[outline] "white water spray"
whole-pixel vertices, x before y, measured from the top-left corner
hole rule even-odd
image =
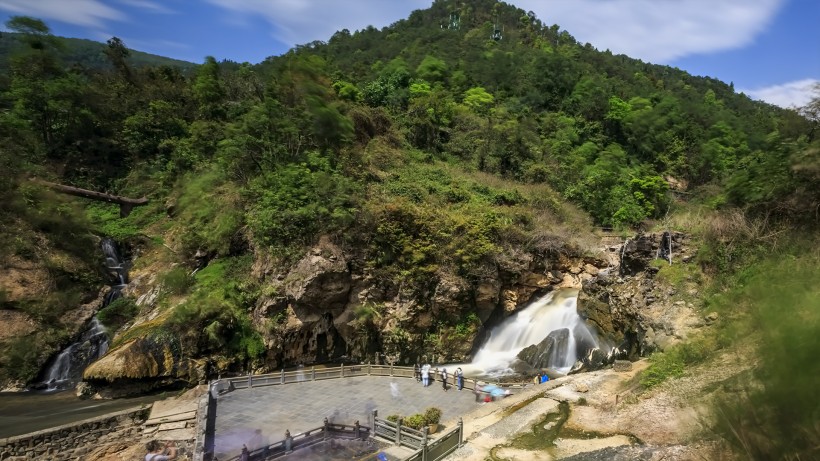
[[[566,346],[561,348],[562,353],[551,355],[549,367],[561,372],[568,372],[578,359],[578,343],[599,347],[598,338],[589,329],[577,313],[576,306],[578,290],[562,290],[556,292],[552,292],[533,302],[525,308],[506,319],[492,330],[488,339],[475,356],[472,363],[468,367],[474,372],[485,375],[498,376],[512,373],[510,366],[516,359],[517,354],[526,347],[540,343],[554,330],[567,329],[569,334]]]

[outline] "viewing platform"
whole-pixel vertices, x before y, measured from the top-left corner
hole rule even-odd
[[[269,444],[283,439],[286,431],[295,434],[316,428],[326,417],[331,424],[353,424],[358,420],[362,426],[371,426],[373,410],[377,411],[380,419],[395,414],[406,416],[422,412],[430,406],[442,409],[441,422],[445,431],[455,427],[459,418],[479,407],[483,402],[477,400],[474,392],[475,380],[465,378],[464,389],[460,391],[453,385],[452,370],[448,370],[448,391],[443,390],[440,376],[436,373],[436,379],[427,388],[415,380],[412,367],[396,367],[381,365],[358,365],[321,369],[307,369],[263,375],[230,378],[213,382],[211,396],[216,394],[213,445],[214,454],[219,460],[237,457],[245,444],[251,447],[256,431],[260,430],[263,439]],[[524,385],[511,385],[513,389]]]

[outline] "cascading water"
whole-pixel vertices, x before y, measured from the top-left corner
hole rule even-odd
[[[91,320],[88,327],[78,340],[59,353],[42,374],[43,378],[42,384],[36,387],[50,390],[61,390],[73,387],[81,378],[83,370],[91,363],[104,355],[108,349],[108,338],[104,328],[95,316]],[[126,265],[119,253],[115,242],[110,237],[101,241],[101,248],[104,255],[106,268],[115,281],[104,298],[101,309],[106,307],[115,300],[121,297],[121,290],[128,282]]]
[[[498,376],[512,373],[511,365],[517,360],[517,354],[530,345],[537,344],[544,340],[551,332],[566,329],[566,333],[561,332],[560,336],[566,335],[566,341],[562,341],[553,348],[547,366],[561,372],[567,372],[584,352],[587,348],[600,346],[597,337],[585,324],[576,311],[577,290],[563,290],[552,292],[532,303],[527,307],[506,319],[492,330],[488,339],[476,354],[469,367],[481,375]]]

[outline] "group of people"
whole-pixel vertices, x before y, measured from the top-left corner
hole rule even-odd
[[[436,370],[433,370],[430,364],[419,365],[417,362],[414,366],[414,375],[417,381],[422,383],[425,388],[431,385],[431,379],[435,381]],[[464,374],[459,366],[453,374],[453,384],[460,392],[464,386]],[[447,392],[449,388],[448,385],[449,375],[446,368],[442,368],[439,372],[443,390]]]
[[[539,372],[533,379],[534,383],[537,384],[545,383],[549,380],[549,376],[545,373]]]

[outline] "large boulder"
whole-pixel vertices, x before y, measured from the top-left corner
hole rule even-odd
[[[566,355],[568,351],[569,330],[566,328],[562,328],[549,333],[546,338],[536,345],[532,345],[525,348],[517,355],[518,359],[528,364],[532,367],[538,369],[551,367],[551,363]]]
[[[633,275],[646,270],[650,263],[657,255],[658,244],[654,234],[647,235],[639,234],[635,238],[629,239],[623,244],[620,262],[620,271],[621,275]]]
[[[296,315],[301,318],[314,320],[326,311],[334,311],[338,314],[343,310],[347,302],[351,288],[351,275],[346,261],[340,248],[332,243],[326,238],[322,238],[317,246],[313,248],[298,262],[281,283],[284,294],[292,306]]]
[[[109,351],[105,356],[88,366],[83,373],[83,379],[94,381],[104,381],[110,383],[139,380],[145,382],[154,383],[157,387],[178,381],[197,382],[199,377],[188,376],[191,370],[187,359],[182,359],[179,350],[179,345],[174,339],[165,335],[148,335],[143,337],[130,340]]]

